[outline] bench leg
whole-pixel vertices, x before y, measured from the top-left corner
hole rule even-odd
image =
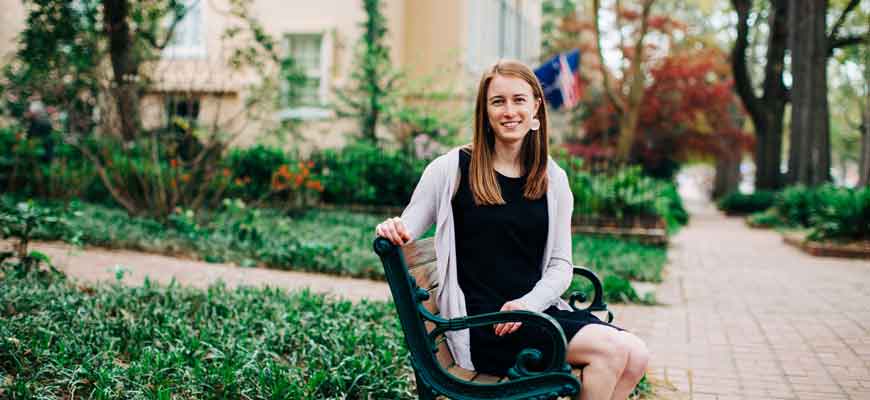
[[[419,375],[415,371],[415,379],[417,388],[418,400],[436,400],[436,396],[427,388],[425,386],[422,382],[422,380]]]

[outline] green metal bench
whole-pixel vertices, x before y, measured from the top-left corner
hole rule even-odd
[[[376,238],[373,247],[381,259],[399,317],[415,374],[419,399],[435,399],[438,395],[453,399],[550,399],[565,396],[576,396],[580,391],[580,369],[572,369],[566,362],[566,339],[559,325],[547,314],[525,311],[500,312],[450,319],[440,318],[437,303],[437,272],[433,238],[413,242],[400,247],[383,238]],[[456,365],[447,346],[445,332],[492,325],[505,322],[519,322],[541,328],[552,344],[554,349],[551,359],[544,360],[541,352],[535,349],[525,349],[518,355],[516,364],[508,372],[508,376],[503,377],[488,375],[464,369]],[[603,300],[601,282],[591,270],[574,266],[574,273],[592,281],[594,292],[591,300],[583,293],[572,293],[569,304],[576,310],[581,309],[577,303],[588,303],[584,310],[607,312],[608,322],[613,318]]]

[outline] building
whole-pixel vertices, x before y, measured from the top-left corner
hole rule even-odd
[[[227,0],[187,0],[191,9],[176,28],[173,40],[158,63],[148,67],[154,81],[142,102],[143,122],[149,128],[170,124],[178,118],[194,120],[201,126],[214,126],[236,137],[236,143],[249,144],[262,139],[266,132],[280,131],[280,122],[290,120],[301,122],[300,132],[308,146],[320,147],[340,145],[348,133],[355,131],[354,122],[337,118],[330,107],[336,99],[335,92],[346,86],[354,66],[354,55],[365,17],[361,0],[252,0],[250,13],[278,43],[282,55],[293,57],[303,69],[307,83],[299,93],[295,107],[258,107],[253,111],[244,104],[254,96],[265,95],[258,86],[278,71],[273,65],[262,75],[248,71],[236,71],[226,64],[233,51],[250,43],[244,36],[228,38],[226,32],[240,22],[232,13],[231,2]],[[450,91],[456,100],[443,107],[472,107],[469,98],[483,69],[500,58],[516,58],[534,65],[540,56],[541,0],[384,0],[382,9],[388,24],[388,43],[393,61],[411,81],[426,82],[425,86]],[[23,27],[26,14],[20,0],[0,0],[5,11],[0,22],[0,54],[9,54],[15,50],[15,36]]]

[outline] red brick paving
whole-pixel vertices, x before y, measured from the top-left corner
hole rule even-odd
[[[616,306],[617,322],[645,339],[653,353],[649,373],[653,381],[673,390],[659,390],[659,397],[700,400],[751,399],[870,399],[870,261],[810,257],[785,244],[777,232],[747,228],[742,219],[725,217],[706,204],[693,204],[692,222],[672,240],[665,280],[656,292],[661,307]]]

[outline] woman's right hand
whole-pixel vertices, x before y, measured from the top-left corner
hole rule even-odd
[[[389,240],[396,245],[403,245],[411,241],[411,237],[404,225],[400,217],[392,217],[377,225],[376,230],[376,234]]]

